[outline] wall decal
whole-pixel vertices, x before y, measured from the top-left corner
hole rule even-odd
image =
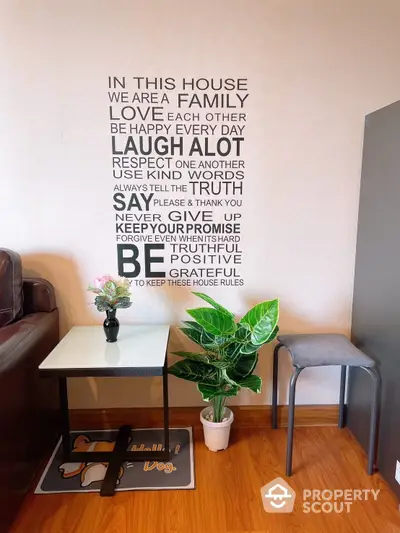
[[[247,78],[155,78],[118,76],[108,78],[108,90],[112,167],[112,205],[114,210],[118,268],[120,275],[132,278],[136,286],[159,286],[165,284],[198,288],[209,286],[242,286],[244,281],[241,275],[242,255],[242,215],[246,165],[245,152],[246,107],[249,95]]]

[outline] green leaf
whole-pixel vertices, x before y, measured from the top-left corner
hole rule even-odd
[[[202,345],[201,342],[201,332],[193,328],[181,328],[181,331],[191,340],[197,344]]]
[[[225,354],[224,358],[232,363],[231,364],[231,365],[235,365],[237,361],[241,354],[241,347],[242,347],[240,343],[233,342],[227,346],[225,350]]]
[[[277,336],[279,331],[279,326],[276,326],[272,332],[271,333],[266,342],[269,343],[273,341]]]
[[[202,329],[200,337],[201,341],[201,345],[206,347],[208,345],[214,346],[216,337],[216,335],[209,333],[202,328]]]
[[[253,372],[257,364],[258,360],[258,352],[254,352],[250,354],[241,355],[237,361],[234,368],[234,373],[230,374],[236,381],[241,378],[245,378]]]
[[[204,331],[203,327],[195,321],[183,321],[182,323],[187,327],[192,328],[200,332],[200,333]]]
[[[203,330],[203,331],[200,337],[200,342],[202,347],[209,351],[219,352],[224,344],[225,344],[229,341],[229,337],[217,336],[210,334]]]
[[[232,362],[223,360],[215,359],[210,359],[209,364],[218,368],[222,370],[223,370],[227,369],[231,367],[231,363]]]
[[[213,399],[218,396],[224,396],[228,397],[237,395],[239,391],[239,387],[235,386],[229,387],[231,388],[226,387],[205,385],[203,384],[198,384],[197,387],[202,396],[203,400],[207,402],[211,401]]]
[[[212,386],[203,384],[198,384],[197,387],[202,396],[203,401],[209,402],[210,401],[215,397],[219,395],[221,395],[221,391],[220,387],[216,386]]]
[[[96,294],[100,295],[102,291],[101,290],[97,288],[92,285],[89,285],[87,289],[90,292],[92,292]]]
[[[235,315],[218,303],[206,294],[197,292],[193,292],[193,294],[202,299],[208,303],[217,310],[218,310],[226,314],[232,318],[234,318]]]
[[[236,330],[236,325],[232,317],[220,311],[213,308],[199,308],[195,309],[191,309],[186,312],[195,319],[197,323],[201,325],[207,333],[219,336],[225,336],[233,334]]]
[[[277,325],[263,344],[259,345],[254,345],[250,342],[247,344],[243,344],[241,349],[241,353],[246,354],[250,354],[259,350],[263,345],[264,344],[272,342],[276,337],[279,331],[279,327]]]
[[[111,305],[108,302],[104,297],[100,296],[96,296],[94,302],[95,305],[98,311],[101,312],[107,311],[112,309]]]
[[[227,342],[228,338],[214,335],[210,333],[206,332],[202,326],[196,322],[192,321],[184,321],[183,323],[186,327],[180,329],[192,340],[208,351],[218,351],[221,346]]]
[[[223,382],[230,386],[238,387],[238,382],[232,377],[229,375],[227,369],[222,369],[221,372],[221,378]]]
[[[254,346],[251,342],[251,332],[249,324],[239,324],[239,326],[235,336],[237,340],[241,345],[240,352],[243,354],[251,354],[258,351],[261,345]]]
[[[205,354],[191,352],[177,351],[172,354],[177,355],[183,358],[193,360],[191,361],[196,361],[203,362],[207,364],[209,364],[209,357]]]
[[[201,362],[185,359],[177,362],[168,368],[169,373],[179,378],[199,383],[215,385],[219,384],[220,371],[213,366]]]
[[[206,332],[201,326],[196,323],[197,328],[192,327],[188,327],[180,328],[181,330],[187,337],[207,351],[218,351],[222,345],[226,343],[226,337],[219,337]],[[185,322],[185,324],[189,324],[189,322]]]
[[[132,305],[132,303],[129,298],[130,297],[120,297],[118,301],[115,305],[114,307],[123,309],[128,308]]]
[[[240,387],[249,389],[254,392],[259,393],[261,392],[262,385],[262,381],[260,377],[254,375],[250,375],[245,378],[237,382]]]
[[[253,344],[249,343],[250,344],[245,344],[241,346],[241,350],[240,350],[242,354],[250,354],[259,350],[259,348],[263,345],[255,346]]]
[[[279,299],[268,301],[266,301],[256,305],[240,320],[240,324],[246,324],[250,327],[251,333],[251,343],[256,346],[266,343],[271,337],[275,328],[276,328],[279,316]]]
[[[250,327],[246,324],[241,324],[239,323],[235,334],[235,338],[240,342],[246,342],[250,340],[251,332]]]
[[[198,353],[190,352],[176,351],[178,352],[173,352],[173,354],[192,361],[196,361],[210,365],[220,369],[225,369],[229,367],[230,363],[225,361],[216,359],[212,357],[205,353]]]
[[[116,289],[116,285],[114,281],[110,280],[106,282],[104,286],[104,292],[105,292],[112,296],[115,294]]]

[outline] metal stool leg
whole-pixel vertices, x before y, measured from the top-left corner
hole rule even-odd
[[[346,407],[345,402],[346,382],[347,370],[347,366],[342,366],[341,369],[340,391],[339,402],[339,415],[338,428],[344,428],[346,424]]]
[[[278,427],[277,420],[277,407],[278,402],[277,398],[278,390],[278,355],[279,349],[283,346],[280,342],[274,349],[273,360],[273,377],[272,400],[272,428],[275,429]]]
[[[290,380],[289,397],[289,407],[288,430],[287,446],[286,463],[286,476],[292,476],[292,465],[293,443],[294,420],[295,408],[295,392],[297,379],[299,375],[303,369],[302,367],[296,367],[292,375]]]
[[[381,379],[377,367],[360,367],[364,370],[371,376],[373,383],[373,396],[371,410],[368,457],[368,464],[367,471],[368,475],[372,475],[374,471],[376,459],[377,443],[379,414],[381,391]]]

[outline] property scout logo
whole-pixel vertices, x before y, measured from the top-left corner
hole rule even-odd
[[[303,494],[302,511],[305,513],[350,513],[351,505],[356,501],[377,501],[380,489],[326,489],[322,490],[316,489],[304,489]],[[261,488],[261,493],[263,505],[266,512],[273,513],[292,513],[296,497],[296,493],[285,480],[281,478],[277,478]]]
[[[277,478],[261,488],[261,492],[264,508],[266,512],[275,513],[289,513],[293,511],[296,494],[294,490],[281,478]]]

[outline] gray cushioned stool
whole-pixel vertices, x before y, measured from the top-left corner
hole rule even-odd
[[[354,346],[343,334],[296,334],[292,335],[278,335],[279,344],[275,347],[273,362],[272,420],[272,427],[277,429],[278,357],[278,353],[281,347],[285,347],[291,355],[294,371],[290,379],[289,400],[288,435],[286,461],[286,476],[292,476],[292,463],[295,397],[295,389],[298,376],[304,368],[308,367],[341,365],[341,371],[339,406],[339,417],[338,426],[342,429],[345,425],[345,394],[347,367],[349,366],[362,368],[371,376],[373,385],[372,390],[372,404],[369,439],[368,466],[368,474],[373,475],[376,455],[376,447],[381,384],[380,376],[374,361]]]

